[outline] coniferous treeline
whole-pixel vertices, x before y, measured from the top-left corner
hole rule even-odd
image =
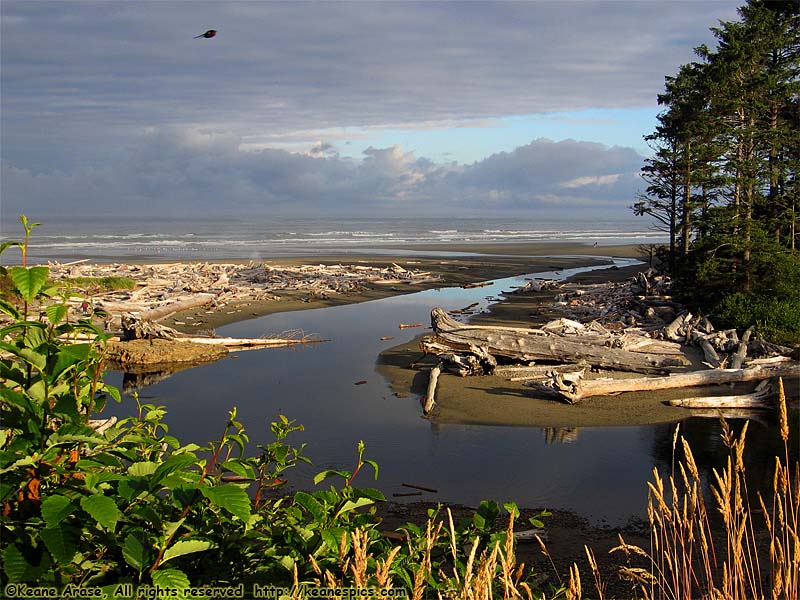
[[[738,10],[741,21],[723,22],[712,30],[718,42],[715,50],[702,45],[694,50],[699,60],[682,66],[676,76],[666,76],[665,92],[657,97],[662,108],[656,130],[646,138],[654,151],[641,170],[647,188],[632,208],[637,215],[651,215],[670,238],[667,261],[683,297],[734,326],[760,325],[763,331],[788,340],[800,338],[800,259],[798,252],[800,185],[797,178],[800,159],[800,2],[796,0],[770,1],[750,0]]]

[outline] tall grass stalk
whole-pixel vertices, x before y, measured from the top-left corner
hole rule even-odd
[[[698,597],[726,600],[747,600],[771,598],[775,600],[796,600],[800,591],[800,539],[797,534],[800,511],[800,468],[795,460],[793,467],[789,455],[789,432],[783,383],[779,381],[778,409],[780,418],[780,434],[784,444],[784,457],[777,456],[770,509],[759,491],[759,508],[750,505],[743,457],[748,424],[736,435],[723,419],[721,436],[730,453],[723,469],[712,469],[711,494],[717,519],[712,518],[705,503],[701,479],[689,444],[681,437],[684,459],[673,463],[672,473],[666,482],[655,468],[652,482],[648,483],[650,494],[648,513],[651,526],[651,549],[649,553],[623,542],[615,549],[628,555],[645,554],[650,557],[650,573],[627,567],[621,568],[621,575],[637,582],[644,598],[681,600]],[[755,533],[765,528],[769,538],[769,552],[759,551],[761,539]],[[675,452],[678,431],[672,445]]]

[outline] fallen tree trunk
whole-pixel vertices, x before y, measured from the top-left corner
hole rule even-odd
[[[667,403],[672,406],[694,409],[728,409],[732,408],[745,409],[768,409],[774,407],[762,397],[758,397],[752,394],[744,394],[742,395],[720,396],[698,397],[671,400]]]
[[[649,391],[739,382],[757,381],[777,377],[792,377],[796,378],[800,376],[800,363],[792,362],[768,366],[755,366],[743,369],[718,369],[671,375],[664,377],[652,377],[629,379],[598,379],[594,380],[572,379],[568,381],[560,380],[556,373],[548,384],[526,384],[530,387],[544,386],[572,405],[587,397],[613,394],[634,391]]]
[[[199,337],[179,337],[180,341],[209,345],[218,345],[239,350],[287,346],[298,344],[314,343],[327,341],[322,339],[308,338],[301,338],[297,339],[289,338],[221,338]]]
[[[742,338],[736,351],[732,356],[731,361],[731,368],[741,368],[747,354],[749,340],[753,332],[753,328],[752,326],[746,330]]]
[[[157,321],[163,319],[176,313],[204,306],[213,302],[216,297],[214,294],[194,294],[188,298],[182,299],[147,310],[138,311],[135,316],[142,321]]]
[[[425,402],[423,409],[423,413],[427,415],[432,411],[436,404],[435,399],[435,393],[437,382],[443,366],[441,362],[431,369],[429,382]]]
[[[433,308],[430,321],[437,336],[423,340],[423,350],[427,341],[449,348],[449,351],[468,350],[470,346],[482,348],[494,357],[502,357],[523,361],[584,362],[596,367],[635,372],[665,374],[670,367],[684,367],[690,364],[682,354],[667,355],[633,352],[604,345],[605,341],[585,339],[581,336],[564,336],[546,335],[522,328],[471,326],[458,323],[440,308]]]

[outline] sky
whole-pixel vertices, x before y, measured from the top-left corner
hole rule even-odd
[[[571,215],[630,215],[629,207],[644,187],[638,173],[648,149],[642,138],[654,130],[664,78],[694,59],[693,47],[715,43],[710,29],[723,20],[736,20],[738,3],[730,0],[580,0],[497,2],[321,2],[117,0],[112,2],[0,0],[0,216],[8,220],[23,212],[36,219],[58,216],[304,215],[391,216]],[[210,29],[218,31],[213,38],[194,37]]]

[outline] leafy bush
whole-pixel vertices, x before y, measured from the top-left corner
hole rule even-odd
[[[713,308],[713,314],[719,321],[719,325],[742,329],[746,329],[754,324],[761,335],[779,343],[800,343],[800,306],[795,297],[790,299],[763,295],[749,295],[742,293],[736,293],[725,297]]]
[[[136,288],[136,282],[132,279],[127,277],[113,276],[105,276],[103,277],[77,277],[63,278],[53,283],[57,285],[66,285],[94,291],[105,292],[120,290],[131,290]]]

